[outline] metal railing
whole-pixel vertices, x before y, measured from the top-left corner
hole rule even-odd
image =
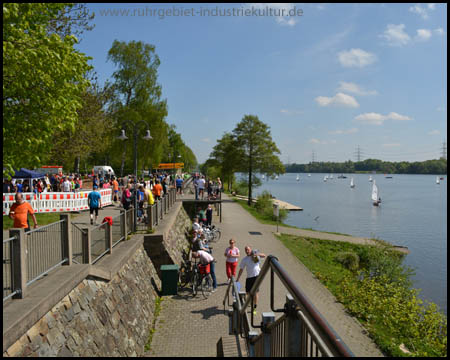
[[[23,229],[10,229],[10,238],[3,240],[3,301],[13,298],[24,298],[27,287],[61,265],[82,264],[94,264],[106,255],[111,253],[113,248],[133,232],[134,226],[133,207],[126,211],[122,210],[120,215],[113,218],[112,227],[107,222],[94,227],[89,228],[87,224],[71,223],[70,214],[60,214],[61,220],[25,233]],[[175,188],[170,188],[167,195],[146,210],[149,221],[144,224],[144,228],[154,229],[175,204],[176,192]]]
[[[16,236],[11,237],[3,240],[3,300],[5,301],[13,296],[17,293],[14,289],[13,279],[14,279],[13,273],[14,269],[14,263],[13,265],[14,258],[13,254],[14,248],[14,242],[18,240]]]
[[[350,357],[354,355],[308,299],[298,288],[291,278],[279,263],[277,258],[271,255],[266,260],[256,281],[245,300],[245,291],[238,292],[236,281],[233,277],[227,289],[223,304],[230,306],[230,290],[233,298],[232,309],[229,310],[230,320],[230,334],[241,334],[246,338],[250,356],[276,356],[280,357],[293,356],[303,356],[308,357],[323,356],[330,357],[339,356]],[[250,304],[253,310],[254,297],[263,280],[270,271],[270,301],[272,312],[263,313],[263,319],[260,325],[255,324],[252,310],[250,322],[246,310]],[[274,309],[274,275],[275,273],[288,292],[284,308]],[[275,321],[275,313],[284,313],[281,317]],[[261,334],[257,333],[254,329],[261,329]]]
[[[27,285],[31,284],[50,272],[50,271],[68,261],[66,254],[66,245],[63,240],[64,220],[59,221],[45,226],[43,226],[25,233],[27,254]]]

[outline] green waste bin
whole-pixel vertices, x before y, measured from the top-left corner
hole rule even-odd
[[[179,275],[179,266],[176,264],[172,265],[162,265],[160,269],[162,277],[162,295],[177,295],[177,291]]]

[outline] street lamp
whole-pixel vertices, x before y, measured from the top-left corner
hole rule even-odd
[[[134,233],[137,229],[137,178],[138,180],[137,173],[137,146],[138,128],[141,123],[145,125],[147,129],[146,134],[143,139],[148,141],[148,140],[152,139],[150,132],[148,123],[146,121],[142,120],[135,123],[129,120],[127,120],[122,123],[121,135],[116,138],[124,141],[128,139],[125,133],[125,124],[129,122],[132,126],[134,133],[134,162],[135,166],[134,168],[135,184],[134,207]]]

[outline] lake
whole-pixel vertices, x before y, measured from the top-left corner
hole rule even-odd
[[[415,287],[421,289],[420,297],[435,303],[447,314],[447,176],[437,185],[435,175],[393,175],[392,179],[385,178],[383,174],[373,174],[382,202],[380,207],[373,206],[371,200],[372,184],[369,180],[369,174],[346,174],[346,179],[337,179],[338,174],[333,174],[333,180],[323,181],[325,174],[312,173],[310,178],[305,174],[299,174],[300,180],[296,181],[297,173],[280,175],[278,180],[263,180],[262,185],[254,190],[254,198],[264,190],[268,190],[275,197],[301,207],[303,211],[291,212],[285,222],[290,225],[299,227],[380,239],[396,245],[409,247],[410,253],[403,262],[414,269],[416,273],[412,278]],[[350,177],[354,178],[355,188],[350,188]]]

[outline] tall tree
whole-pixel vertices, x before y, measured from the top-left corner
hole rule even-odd
[[[54,141],[54,132],[74,127],[78,116],[77,111],[82,105],[81,96],[90,82],[83,76],[90,68],[87,62],[89,58],[74,49],[77,39],[72,35],[63,37],[49,31],[49,22],[55,19],[66,6],[66,4],[52,3],[4,3],[3,8],[3,152],[4,177],[13,172],[13,168],[39,166],[48,155]]]
[[[118,68],[113,74],[115,91],[117,95],[117,102],[110,107],[115,114],[117,133],[121,128],[122,124],[126,119],[135,123],[145,120],[149,125],[153,139],[148,145],[138,140],[139,157],[138,169],[160,162],[163,155],[163,149],[167,142],[167,125],[163,119],[167,114],[167,104],[165,100],[161,100],[161,87],[157,82],[157,71],[160,61],[154,46],[138,41],[122,42],[115,39],[108,53],[108,60],[112,61]],[[127,150],[127,141],[124,142],[122,156],[121,171],[122,173],[127,155],[132,159],[132,152]],[[127,127],[127,132],[132,139],[134,129]],[[122,145],[116,140],[113,147],[120,149]],[[144,126],[140,126],[141,131],[145,130]]]
[[[239,156],[237,157],[240,171],[248,173],[248,186],[249,192],[248,203],[251,207],[252,189],[253,184],[252,177],[255,172],[262,172],[271,175],[284,173],[285,169],[277,155],[281,153],[271,138],[270,129],[267,125],[260,121],[257,116],[251,115],[245,115],[232,132],[236,142],[237,149]]]
[[[232,187],[232,184],[234,173],[239,167],[239,162],[236,160],[239,159],[238,146],[236,139],[231,133],[225,133],[218,141],[210,155],[212,159],[216,160],[216,164],[220,167],[221,176],[224,181],[227,181],[229,191]]]

